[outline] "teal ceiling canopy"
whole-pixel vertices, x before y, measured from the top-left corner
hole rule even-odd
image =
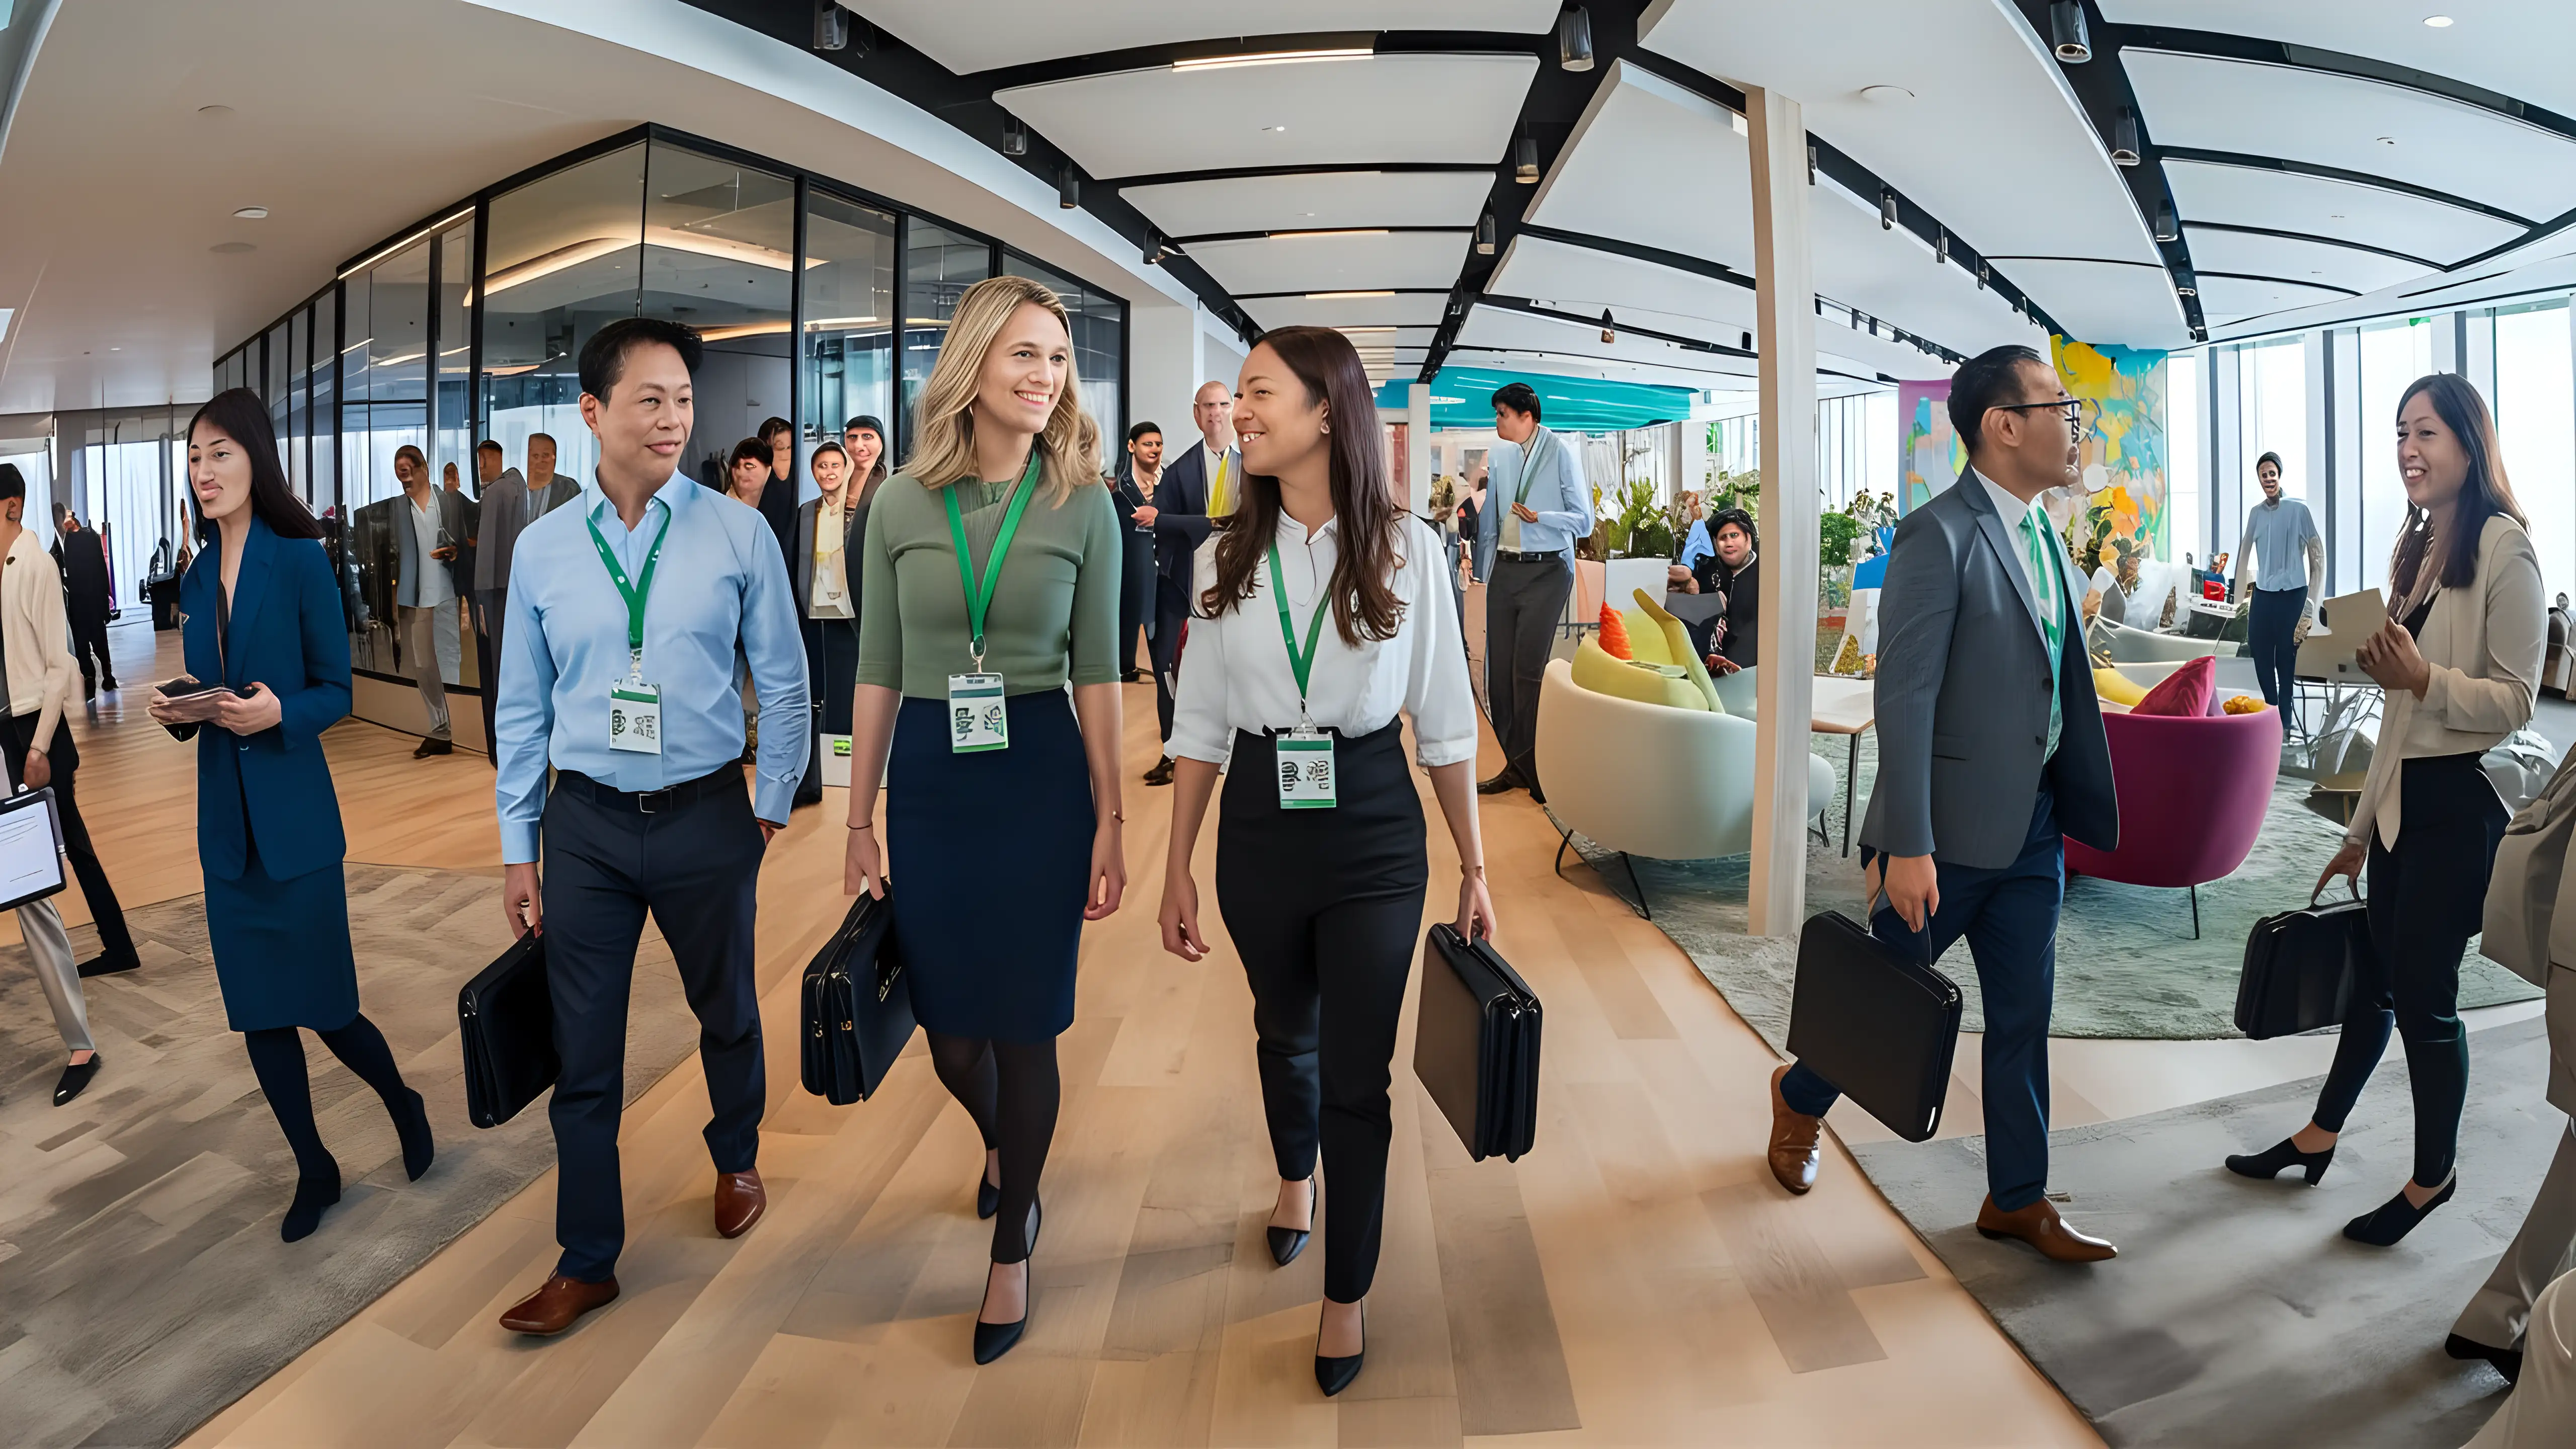
[[[1488,429],[1494,424],[1490,394],[1513,382],[1528,384],[1539,394],[1543,424],[1556,431],[1603,432],[1642,427],[1687,418],[1694,393],[1679,387],[1468,367],[1445,367],[1430,384],[1430,421],[1435,428]],[[1408,406],[1409,378],[1384,383],[1377,396],[1380,408],[1400,412]]]

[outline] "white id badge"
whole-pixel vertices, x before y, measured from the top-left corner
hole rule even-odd
[[[1303,727],[1275,738],[1281,808],[1286,809],[1334,808],[1337,804],[1333,738],[1319,731]]]
[[[662,752],[662,739],[659,726],[659,687],[631,680],[611,687],[610,695],[610,748],[659,756]]]
[[[953,752],[962,753],[1007,749],[1008,742],[1003,676],[991,672],[949,675],[949,715]]]

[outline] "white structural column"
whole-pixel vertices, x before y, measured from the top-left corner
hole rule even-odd
[[[1761,457],[1760,655],[1749,930],[1754,936],[1794,936],[1803,924],[1809,754],[1818,564],[1819,510],[1815,454],[1815,314],[1806,137],[1800,103],[1766,89],[1748,88],[1758,327]]]
[[[1430,464],[1430,386],[1417,380],[1407,386],[1407,456],[1400,462],[1405,474],[1398,484],[1407,500],[1406,509],[1421,517],[1430,513],[1431,471]]]

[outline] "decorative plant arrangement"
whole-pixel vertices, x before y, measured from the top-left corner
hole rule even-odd
[[[1594,489],[1596,528],[1589,542],[1592,550],[1579,556],[1602,559],[1623,558],[1673,558],[1677,543],[1664,506],[1657,503],[1651,479],[1632,479],[1615,495],[1606,499],[1597,484]]]
[[[2089,577],[2098,568],[2110,566],[2122,590],[2133,590],[2137,583],[2140,562],[2146,557],[2146,544],[2140,536],[2138,507],[2126,487],[2112,487],[2093,495],[2089,508],[2068,522],[2063,536],[2077,577]]]

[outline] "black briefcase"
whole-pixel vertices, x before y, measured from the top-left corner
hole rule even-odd
[[[916,1030],[916,1017],[892,928],[890,900],[862,894],[804,972],[799,1036],[801,1078],[804,1089],[838,1106],[870,1097]]]
[[[2235,1026],[2249,1038],[2262,1039],[2297,1034],[2342,1023],[2361,972],[2371,968],[2374,958],[2364,899],[2354,899],[2285,912],[2258,920],[2248,936],[2234,1015]]]
[[[1539,999],[1485,939],[1463,939],[1451,924],[1436,924],[1428,932],[1420,992],[1414,1070],[1476,1161],[1497,1155],[1514,1160],[1531,1148],[1536,1124],[1542,1015]]]
[[[458,1005],[469,1118],[476,1127],[491,1128],[508,1121],[560,1079],[560,1062],[553,1036],[554,1019],[542,933],[530,930],[461,989]]]
[[[1901,951],[1879,940],[1863,925],[1836,911],[1809,918],[1800,935],[1787,1046],[1789,1053],[1902,1138],[1919,1143],[1935,1135],[1945,1101],[1964,1007],[1959,987],[1930,963],[1928,939],[1920,952]]]

